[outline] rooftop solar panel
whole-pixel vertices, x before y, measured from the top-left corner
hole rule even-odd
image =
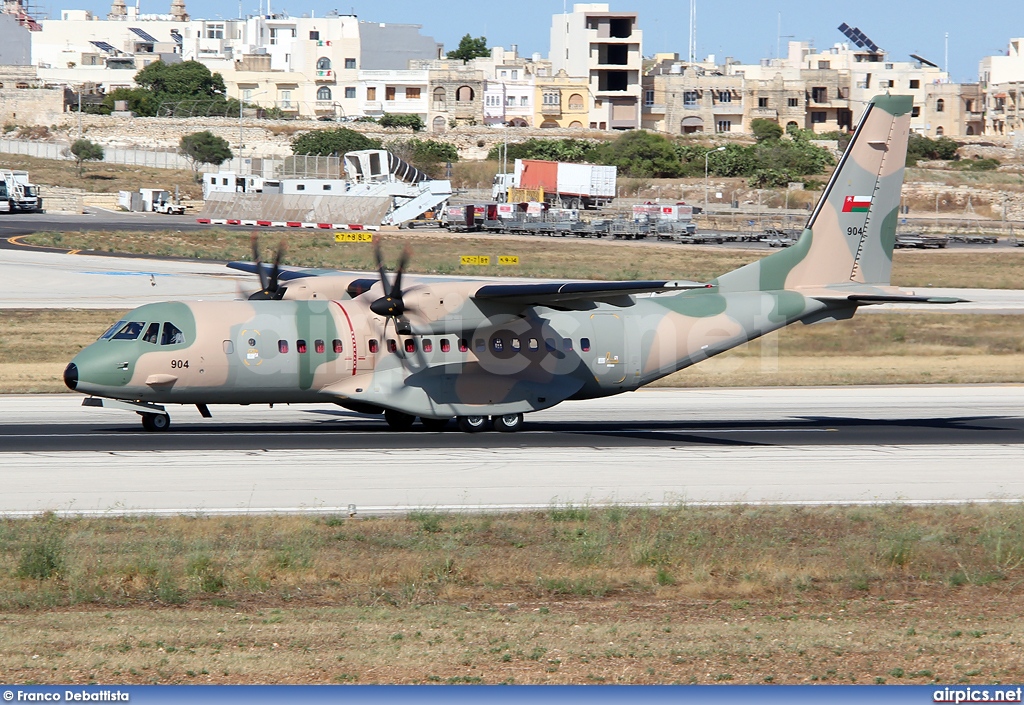
[[[92,44],[101,50],[107,52],[113,53],[116,51],[114,47],[108,43],[103,41],[91,41]]]
[[[149,42],[156,43],[158,40],[140,28],[130,27],[129,30],[138,36],[145,41]]]

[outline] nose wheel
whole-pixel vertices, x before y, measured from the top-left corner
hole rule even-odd
[[[141,413],[142,425],[145,430],[151,432],[160,431],[164,431],[168,429],[170,425],[170,418],[168,414],[146,413]]]

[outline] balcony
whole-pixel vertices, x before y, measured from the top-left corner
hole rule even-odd
[[[666,110],[666,105],[662,103],[645,103],[642,108],[643,112],[647,114],[664,114]]]
[[[336,103],[332,100],[316,100],[314,108],[316,112],[334,112],[336,108]]]
[[[544,115],[557,116],[562,114],[562,110],[560,104],[542,104],[541,109],[541,114]]]
[[[335,72],[331,69],[319,69],[315,71],[316,75],[315,80],[318,83],[335,83],[336,81]]]
[[[713,107],[714,114],[719,115],[742,115],[744,111],[744,107],[742,101],[735,101],[737,102],[716,103]]]
[[[372,101],[368,100],[363,103],[363,111],[367,113],[383,113],[383,106],[381,101]]]

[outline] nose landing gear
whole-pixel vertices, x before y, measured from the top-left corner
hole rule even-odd
[[[148,413],[141,413],[142,421],[142,425],[145,430],[150,432],[159,431],[164,431],[168,429],[170,425],[170,418],[168,414]]]

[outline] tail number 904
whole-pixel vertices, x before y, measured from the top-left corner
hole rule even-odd
[[[855,236],[862,237],[864,234],[864,227],[856,228],[858,227],[847,227],[847,236]]]
[[[171,365],[172,369],[185,369],[189,368],[189,361],[187,360],[173,359],[175,360],[171,360]]]

